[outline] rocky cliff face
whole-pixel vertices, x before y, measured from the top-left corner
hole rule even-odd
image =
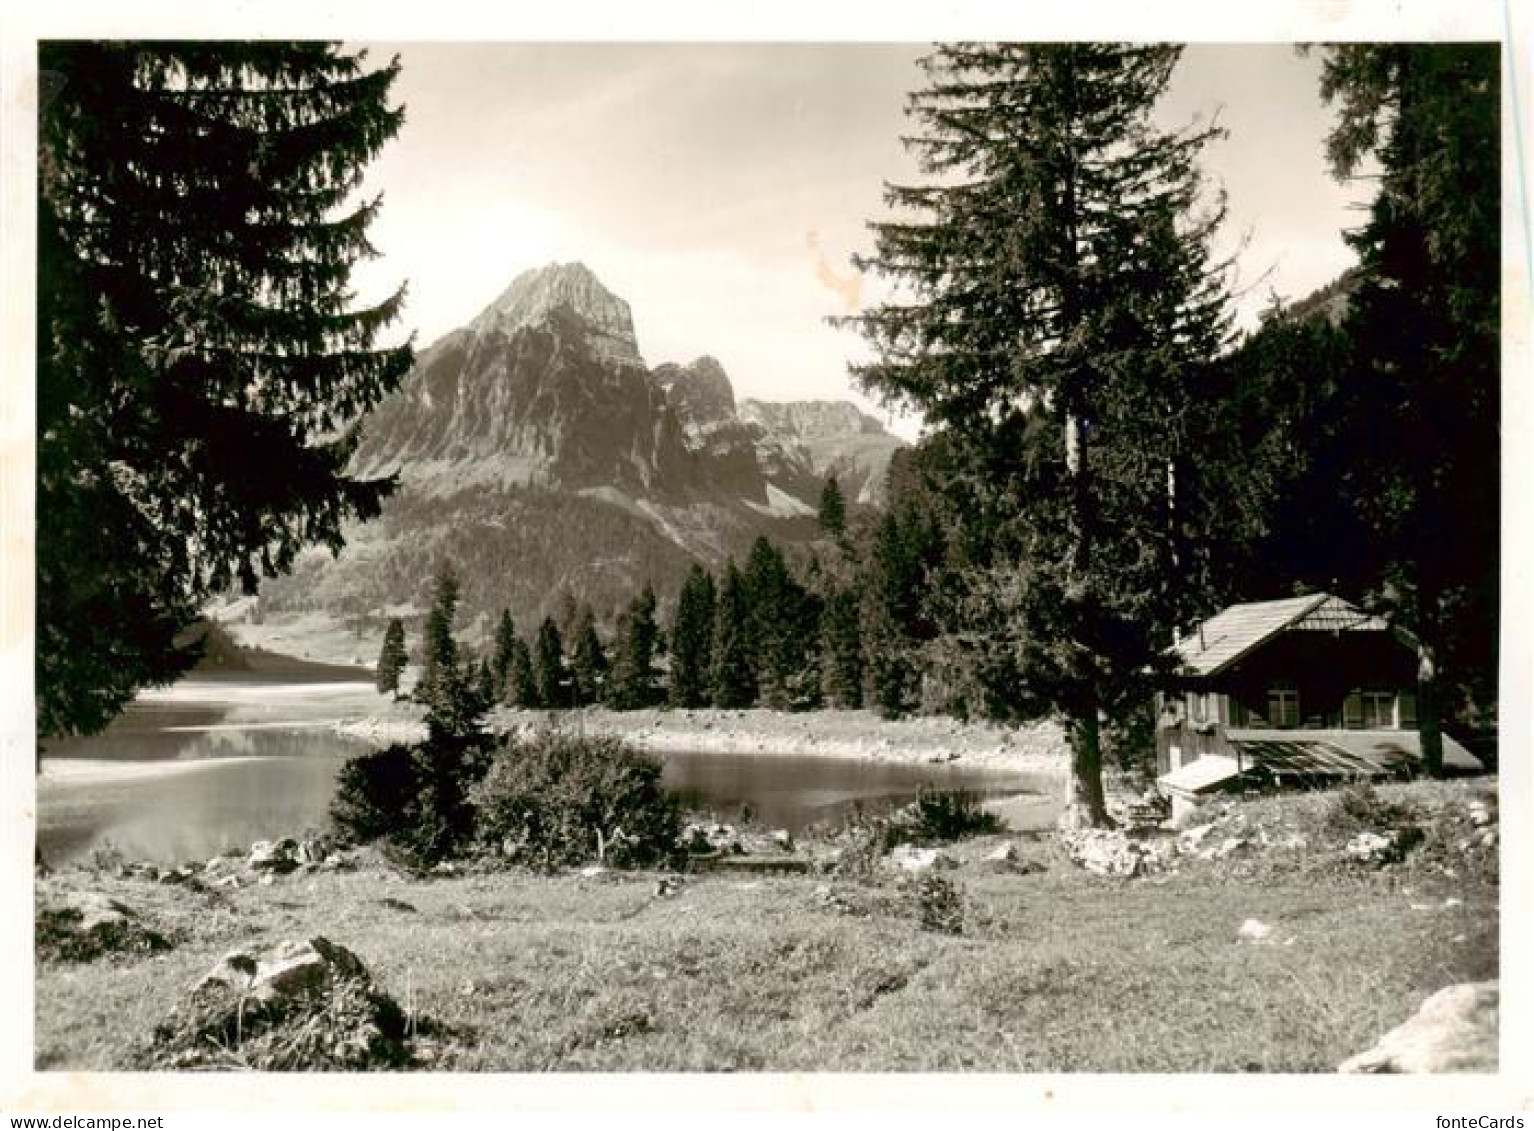
[[[766,402],[748,399],[739,404],[739,418],[754,429],[765,474],[772,483],[791,495],[816,502],[826,478],[835,476],[845,498],[859,503],[877,505],[886,501],[886,477],[891,456],[904,445],[875,419],[846,401]]]
[[[401,487],[378,521],[353,531],[339,560],[315,554],[293,577],[269,586],[272,607],[371,607],[415,600],[443,555],[460,563],[467,617],[510,607],[520,623],[548,612],[563,593],[619,607],[647,579],[663,590],[677,583],[689,558],[720,566],[726,556],[741,557],[758,533],[789,542],[816,536],[813,518],[826,475],[835,474],[850,501],[877,502],[889,459],[901,443],[849,403],[736,401],[728,375],[711,356],[649,370],[642,361],[628,306],[578,262],[524,272],[475,320],[423,350],[402,387],[369,417],[352,468],[363,475],[399,474]]]

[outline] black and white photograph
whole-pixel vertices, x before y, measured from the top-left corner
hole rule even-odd
[[[535,36],[323,34],[73,31],[7,44],[6,101],[26,108],[7,148],[8,265],[7,325],[33,345],[7,360],[7,602],[25,585],[22,729],[7,729],[17,935],[19,1111],[107,1110],[112,1085],[70,1107],[65,1081],[132,1079],[145,1091],[249,1077],[271,1090],[362,1072],[402,1079],[593,1076],[604,1087],[659,1074],[1091,1079],[1310,1078],[1335,1102],[1391,1096],[1382,1077],[1480,1082],[1480,1111],[1531,1103],[1523,975],[1500,987],[1528,906],[1527,863],[1528,647],[1505,604],[1515,482],[1506,412],[1530,328],[1519,113],[1527,77],[1498,17],[1453,34],[1162,36],[816,36]]]

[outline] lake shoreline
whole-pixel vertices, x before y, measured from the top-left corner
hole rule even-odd
[[[1049,722],[1011,726],[934,716],[885,719],[867,710],[776,711],[769,709],[655,709],[619,711],[598,707],[550,711],[497,707],[487,717],[487,726],[495,734],[529,734],[551,725],[624,740],[639,749],[658,754],[692,752],[762,756],[804,756],[891,763],[946,765],[961,768],[1062,776],[1068,764],[1068,749],[1061,727]],[[379,713],[341,720],[336,732],[380,744],[420,741],[426,735],[420,706],[406,702],[387,704]]]

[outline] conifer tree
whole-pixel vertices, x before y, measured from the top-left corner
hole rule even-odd
[[[832,706],[845,709],[857,709],[863,706],[863,644],[859,621],[859,599],[856,591],[850,588],[833,590],[825,599],[821,618],[822,666],[824,694]]]
[[[432,608],[427,618],[422,676],[414,697],[426,707],[425,720],[430,735],[425,749],[446,748],[456,740],[477,737],[481,734],[481,718],[489,703],[481,697],[475,686],[478,669],[460,653],[453,631],[459,592],[456,572],[450,562],[444,562],[437,571]]]
[[[460,675],[458,647],[452,632],[459,594],[459,584],[456,571],[451,562],[445,560],[439,564],[433,583],[433,599],[425,625],[422,642],[421,673],[415,692],[416,700],[429,706],[450,696],[452,683]]]
[[[37,369],[37,724],[42,737],[98,731],[140,686],[166,682],[188,669],[197,654],[178,637],[211,595],[285,572],[306,544],[340,550],[344,521],[375,516],[393,481],[356,479],[345,471],[362,415],[395,387],[412,364],[410,347],[377,348],[377,336],[400,314],[403,290],[371,308],[355,309],[347,280],[356,261],[374,254],[366,235],[381,202],[354,199],[366,166],[401,126],[402,111],[387,104],[399,63],[369,69],[362,54],[319,43],[55,42],[41,44],[38,64],[51,83],[39,117]]]
[[[818,522],[822,529],[839,541],[845,536],[846,528],[845,502],[835,475],[827,477],[821,493],[818,510]]]
[[[546,617],[540,626],[535,645],[533,666],[538,698],[542,706],[552,708],[569,708],[572,704],[570,682],[565,665],[561,635],[552,617]]]
[[[589,604],[583,604],[575,620],[575,639],[572,669],[576,700],[579,706],[599,702],[603,697],[608,677],[610,665],[596,628],[594,613]]]
[[[397,693],[400,677],[407,663],[407,654],[405,646],[405,633],[401,619],[395,616],[387,625],[376,669],[376,686],[380,692]]]
[[[1353,455],[1346,473],[1332,489],[1346,500],[1366,537],[1321,542],[1322,553],[1351,540],[1363,553],[1328,555],[1329,572],[1416,643],[1418,658],[1417,710],[1424,767],[1435,776],[1442,773],[1441,717],[1446,677],[1489,705],[1496,699],[1500,534],[1500,58],[1497,44],[1346,44],[1325,49],[1321,94],[1339,108],[1327,151],[1339,180],[1357,174],[1369,157],[1377,161],[1379,189],[1364,227],[1348,236],[1360,259],[1360,282],[1344,324],[1352,350],[1352,378],[1332,412],[1344,420]]]
[[[508,680],[508,701],[519,707],[530,709],[543,706],[530,650],[522,637],[518,636],[513,640]]]
[[[695,562],[685,578],[679,594],[670,635],[671,664],[669,696],[672,706],[690,708],[702,707],[708,700],[715,599],[715,585],[711,574]]]
[[[657,602],[653,589],[647,582],[641,592],[632,601],[624,621],[614,673],[614,705],[621,710],[634,710],[650,705],[653,698],[656,674],[654,661],[659,634],[655,617]]]
[[[819,696],[818,656],[815,647],[818,632],[816,603],[790,570],[780,550],[766,537],[758,537],[753,544],[741,580],[748,609],[747,638],[760,697],[770,706],[778,708],[813,706]]]
[[[497,627],[491,659],[493,702],[508,702],[511,689],[511,671],[513,654],[517,639],[514,623],[509,610],[503,609]]]
[[[1065,721],[1073,750],[1064,823],[1107,824],[1101,781],[1100,715],[1139,701],[1147,692],[1142,678],[1183,614],[1182,586],[1197,574],[1166,484],[1196,451],[1198,380],[1226,334],[1224,280],[1206,250],[1223,208],[1202,206],[1196,157],[1215,129],[1162,132],[1149,119],[1178,59],[1178,48],[1101,44],[955,44],[942,46],[922,62],[929,84],[909,98],[913,146],[929,183],[889,187],[886,197],[899,216],[873,224],[877,251],[858,265],[892,281],[895,296],[854,319],[878,355],[853,371],[871,391],[915,405],[937,431],[950,434],[970,482],[995,500],[990,513],[1011,516],[993,542],[993,557],[971,571],[968,622],[950,627],[987,655],[996,709],[1020,716],[1052,714]],[[1177,508],[1203,505],[1177,494]]]
[[[755,701],[757,692],[747,634],[749,611],[741,575],[733,560],[729,560],[718,590],[710,651],[712,664],[709,683],[714,706],[721,708],[742,708],[751,706]]]

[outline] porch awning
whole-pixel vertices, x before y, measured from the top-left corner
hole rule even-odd
[[[1310,776],[1383,776],[1414,768],[1421,760],[1419,733],[1406,730],[1310,730],[1234,729],[1227,731],[1227,739],[1238,752],[1244,765],[1257,766],[1274,773]],[[1449,735],[1443,735],[1443,756],[1446,769],[1474,772],[1482,769],[1481,763]]]

